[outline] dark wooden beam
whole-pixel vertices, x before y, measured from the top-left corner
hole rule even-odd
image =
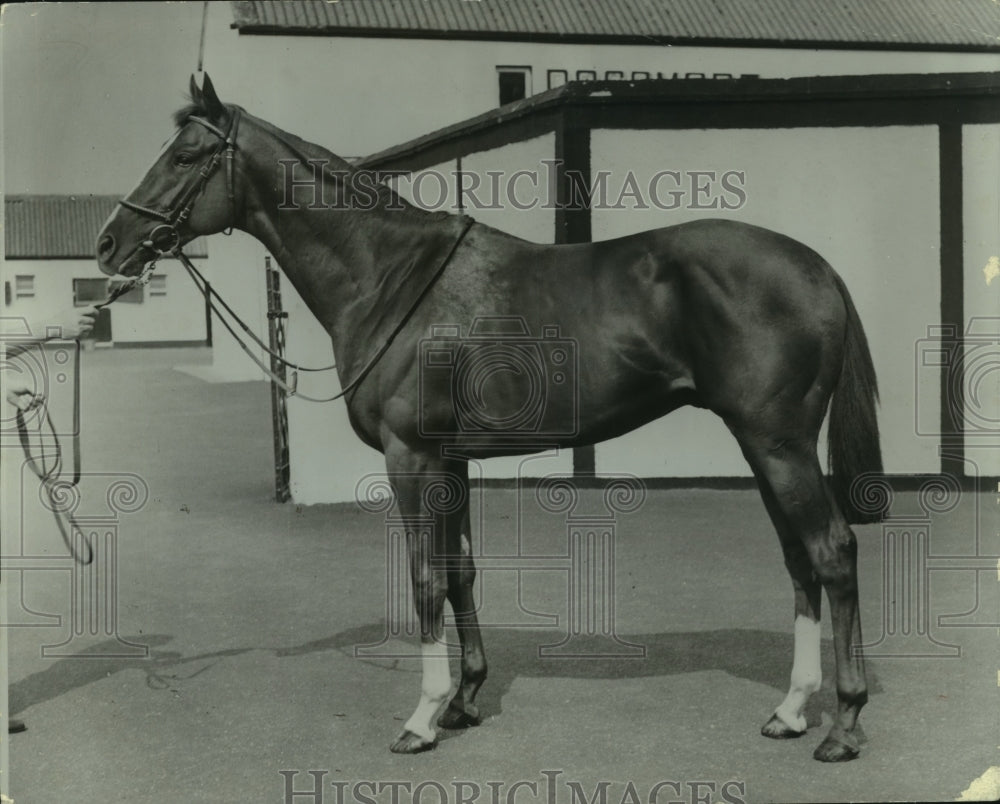
[[[945,336],[954,338],[953,358],[941,367],[940,390],[940,418],[941,472],[960,477],[964,477],[964,380],[963,376],[964,332],[963,156],[962,149],[962,126],[958,124],[941,124],[939,128],[940,256],[940,319],[941,331]]]
[[[592,241],[590,198],[591,182],[591,142],[590,129],[583,116],[568,109],[561,117],[555,129],[556,195],[555,226],[555,242],[559,244],[584,243]],[[593,444],[575,448],[573,454],[574,477],[586,477],[595,475],[595,449]]]

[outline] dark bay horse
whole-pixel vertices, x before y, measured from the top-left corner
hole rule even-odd
[[[794,591],[795,645],[789,693],[761,730],[769,738],[787,738],[805,733],[805,701],[820,686],[820,591],[825,588],[832,613],[838,707],[833,727],[813,755],[823,761],[845,761],[858,755],[857,717],[867,698],[858,606],[855,537],[849,525],[878,518],[855,505],[849,492],[856,475],[881,471],[874,370],[861,323],[842,280],[821,257],[804,245],[771,231],[725,220],[703,220],[593,244],[553,246],[530,243],[459,216],[418,210],[329,152],[220,101],[206,75],[201,90],[191,81],[192,104],[176,114],[177,132],[146,176],[110,218],[98,238],[97,257],[105,273],[135,276],[160,253],[232,226],[253,235],[268,249],[331,337],[352,427],[363,441],[383,453],[407,536],[413,590],[420,623],[423,666],[420,702],[391,750],[416,753],[436,744],[435,714],[448,701],[437,723],[454,729],[479,722],[475,697],[488,672],[475,609],[467,501],[445,512],[430,509],[426,492],[433,479],[446,476],[467,499],[468,459],[588,444],[618,436],[685,404],[713,410],[734,434],[752,470],[781,543]],[[546,396],[542,418],[524,417],[524,372],[492,372],[471,400],[455,397],[456,334],[484,321],[517,321],[548,369],[558,355],[545,344],[570,344],[560,359],[573,358],[542,379],[570,390]],[[449,702],[451,678],[442,635],[445,599],[452,605],[462,650],[460,684]],[[830,485],[817,458],[817,437],[829,406]],[[337,203],[316,196],[318,179],[326,180]],[[439,337],[437,363],[421,349]]]

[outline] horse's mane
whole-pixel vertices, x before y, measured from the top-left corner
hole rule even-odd
[[[258,118],[254,118],[274,135],[312,159],[323,159],[340,170],[354,175],[363,171],[322,146],[309,142],[274,125]],[[427,216],[433,219],[452,217],[447,211],[431,212],[417,207],[401,196],[385,183],[377,182],[373,188],[377,195],[379,203],[395,211],[420,217]],[[173,122],[177,128],[182,128],[193,116],[202,117],[217,125],[224,122],[213,118],[212,114],[203,101],[189,97],[189,102],[173,113]],[[237,107],[245,115],[245,110],[232,104],[225,104],[227,111],[231,113]]]
[[[209,114],[208,110],[203,103],[191,99],[189,103],[177,110],[173,115],[173,122],[177,128],[182,128],[188,121],[191,117],[195,116],[208,118]]]

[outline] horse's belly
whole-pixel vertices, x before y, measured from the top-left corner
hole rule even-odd
[[[703,406],[693,382],[685,376],[659,381],[651,381],[646,388],[635,388],[629,393],[588,404],[585,396],[580,399],[583,403],[579,423],[579,433],[576,442],[580,444],[596,443],[626,434],[683,406]]]

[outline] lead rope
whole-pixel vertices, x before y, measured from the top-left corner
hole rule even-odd
[[[78,486],[82,472],[82,456],[80,448],[80,435],[81,347],[79,339],[75,339],[73,394],[73,468],[71,480],[63,480],[63,458],[62,445],[47,406],[43,409],[34,432],[38,443],[37,451],[32,446],[32,433],[21,410],[16,411],[15,418],[19,439],[29,468],[39,479],[48,502],[47,506],[52,513],[63,541],[72,558],[82,566],[92,564],[94,556],[93,546],[73,516],[73,502],[77,495],[70,490]],[[145,268],[142,274],[112,287],[106,299],[95,306],[97,310],[106,307],[126,293],[148,282],[153,270],[152,261]],[[82,556],[77,550],[72,535],[78,533],[85,550]],[[54,449],[51,453],[45,451],[46,434]]]

